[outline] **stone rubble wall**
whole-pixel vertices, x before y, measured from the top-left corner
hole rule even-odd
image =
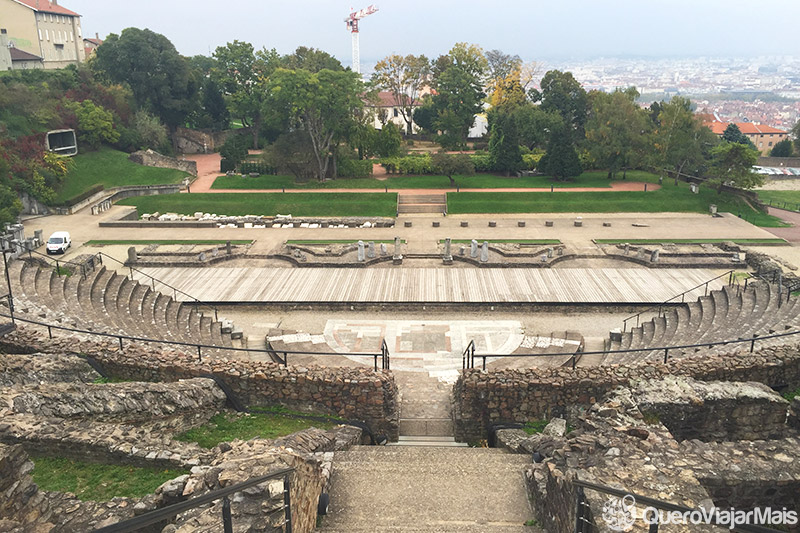
[[[126,344],[124,351],[120,352],[114,342],[81,341],[71,337],[48,338],[22,326],[0,340],[0,350],[10,354],[20,350],[29,350],[58,355],[79,353],[94,357],[108,374],[116,378],[135,381],[170,382],[213,374],[226,383],[245,406],[265,406],[282,405],[291,409],[333,415],[349,420],[359,420],[365,422],[373,432],[387,435],[390,440],[396,440],[399,433],[399,409],[397,385],[391,372],[360,368],[327,368],[312,366],[284,366],[271,362],[260,362],[205,358],[201,362],[195,357],[157,348]]]
[[[467,442],[485,438],[490,424],[500,422],[519,422],[563,416],[573,407],[588,407],[616,387],[626,385],[633,380],[657,379],[672,374],[690,377],[702,381],[758,382],[770,386],[788,386],[793,389],[800,385],[800,344],[764,348],[753,353],[705,356],[700,352],[689,358],[671,360],[666,364],[650,361],[628,366],[613,365],[571,368],[538,368],[489,371],[469,370],[463,372],[454,386],[454,400],[453,415],[456,441]]]
[[[721,441],[771,439],[783,437],[787,429],[786,424],[789,402],[761,383],[702,382],[675,376],[667,376],[662,380],[639,383],[632,391],[642,412],[654,414],[670,431],[677,441],[696,439],[702,441]]]
[[[170,383],[148,383],[144,382],[79,385],[71,384],[36,385],[19,389],[6,390],[0,402],[0,418],[17,414],[37,415],[46,418],[77,419],[89,419],[94,422],[141,423],[155,421],[159,427],[169,427],[174,431],[182,431],[206,422],[212,416],[225,407],[226,396],[213,380],[204,377]]]
[[[53,524],[48,524],[50,516],[48,501],[35,485],[31,475],[34,466],[29,460],[27,455],[21,446],[7,446],[0,444],[0,505],[0,531],[12,530],[17,527],[21,531],[31,531],[38,527],[42,531],[49,531]],[[8,522],[3,526],[2,521]]]
[[[45,355],[25,355],[5,354],[0,359],[0,388],[27,386],[43,383],[90,383],[100,377],[85,360],[77,356],[72,356],[55,358]]]
[[[166,156],[151,150],[142,150],[130,154],[128,158],[132,162],[146,166],[161,168],[167,168],[179,170],[186,172],[196,177],[197,175],[197,165],[196,161],[180,160],[172,157]]]

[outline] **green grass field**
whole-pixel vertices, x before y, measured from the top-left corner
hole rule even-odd
[[[188,194],[162,195],[130,198],[120,201],[119,204],[136,206],[139,213],[169,212],[183,214],[190,214],[200,211],[234,216],[290,214],[294,216],[383,216],[392,217],[396,214],[397,195],[393,193],[386,194],[374,193],[259,193],[251,194],[229,193],[194,193]]]
[[[784,191],[761,190],[757,191],[759,198],[763,203],[777,207],[796,211],[800,210],[800,191]]]
[[[390,176],[386,179],[381,180],[373,178],[355,179],[340,179],[322,182],[312,181],[300,184],[296,183],[293,176],[279,175],[264,175],[256,177],[219,176],[212,185],[212,189],[321,189],[355,188],[360,189],[384,189],[385,187],[397,189],[432,188],[454,189],[446,176],[436,175],[412,176]],[[574,180],[561,182],[545,176],[507,177],[484,174],[478,174],[471,176],[458,176],[454,178],[459,188],[548,188],[552,186],[556,188],[595,187],[609,188],[612,182],[606,176],[606,172],[594,171],[585,173]],[[626,181],[644,181],[655,183],[658,177],[650,173],[639,171],[629,171]]]
[[[144,185],[180,183],[188,174],[179,170],[149,167],[143,166],[129,161],[126,153],[109,148],[102,148],[97,151],[78,154],[74,159],[75,165],[65,177],[61,187],[56,192],[55,203],[62,203],[83,193],[96,185],[100,184],[107,188],[128,185]]]
[[[206,448],[212,448],[222,442],[229,442],[235,439],[246,440],[257,438],[271,439],[291,434],[313,426],[322,429],[328,429],[334,426],[330,423],[313,421],[305,419],[288,417],[279,410],[275,412],[270,412],[247,414],[227,414],[223,413],[215,415],[208,423],[177,435],[175,439],[187,442],[195,442]]]
[[[32,457],[34,463],[33,478],[40,489],[47,491],[73,492],[80,500],[107,501],[115,497],[125,497],[138,498],[154,492],[156,488],[165,482],[187,472],[155,468],[142,468],[123,465],[110,465],[77,461],[64,458]]]
[[[726,193],[719,194],[713,190],[701,187],[699,194],[691,194],[688,184],[680,182],[676,187],[671,180],[665,180],[661,190],[646,192],[620,192],[494,193],[488,195],[475,192],[448,193],[448,213],[455,214],[482,213],[562,213],[566,212],[587,213],[640,212],[646,213],[665,212],[685,212],[708,213],[710,204],[716,204],[720,212],[729,212],[739,216],[756,225],[766,227],[781,227],[787,225],[779,219],[750,207],[741,197]]]

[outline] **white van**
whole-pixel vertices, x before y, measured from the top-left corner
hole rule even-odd
[[[54,232],[47,241],[46,248],[48,254],[65,253],[71,245],[71,241],[69,233],[64,231],[57,232]]]

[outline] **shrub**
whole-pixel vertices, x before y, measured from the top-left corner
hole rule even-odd
[[[492,166],[491,159],[490,155],[486,154],[471,154],[470,158],[474,166],[476,172],[483,173],[492,171]]]
[[[225,172],[234,171],[236,167],[236,163],[233,161],[223,158],[222,158],[220,162],[220,170],[221,172]]]
[[[539,162],[544,155],[540,153],[534,154],[522,154],[523,170],[527,170],[531,171],[536,169]]]
[[[277,169],[274,167],[263,162],[242,162],[239,166],[239,171],[243,174],[257,173],[261,175],[265,175],[270,174],[272,175],[277,174]]]
[[[360,160],[349,158],[343,158],[338,161],[337,170],[338,176],[342,178],[369,178],[372,173],[372,168],[373,164],[371,160]]]

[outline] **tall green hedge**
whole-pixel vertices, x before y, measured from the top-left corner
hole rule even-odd
[[[345,178],[369,178],[372,173],[372,168],[373,164],[371,160],[360,160],[348,158],[343,158],[338,161],[337,170],[338,177]]]
[[[431,156],[428,154],[422,154],[418,155],[411,155],[400,157],[384,158],[379,162],[386,170],[390,174],[422,175],[429,174],[438,174],[441,172],[433,165]],[[470,158],[474,165],[476,173],[486,173],[494,171],[491,165],[491,157],[487,154],[471,154]],[[543,154],[523,154],[523,170],[535,170],[538,163]]]

